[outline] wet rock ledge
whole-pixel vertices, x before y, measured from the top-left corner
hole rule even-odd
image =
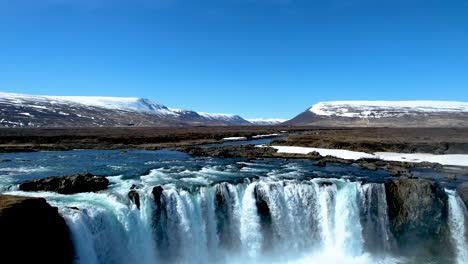
[[[47,191],[54,192],[62,194],[72,194],[84,192],[95,192],[107,189],[109,184],[109,180],[104,177],[96,176],[90,173],[80,173],[82,174],[77,174],[65,176],[53,176],[45,178],[23,182],[19,186],[20,191]]]
[[[4,195],[0,195],[0,235],[1,263],[44,263],[59,264],[73,263],[74,252],[69,230],[64,220],[59,214],[57,208],[51,206],[42,198],[38,198]]]

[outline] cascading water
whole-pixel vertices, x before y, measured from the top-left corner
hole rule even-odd
[[[360,205],[361,215],[360,220],[363,227],[363,235],[366,239],[364,245],[367,252],[371,252],[377,254],[392,252],[395,249],[394,240],[389,228],[390,227],[387,210],[387,205],[385,189],[383,184],[366,184],[361,187],[360,198],[361,203]]]
[[[145,215],[152,210],[152,202],[144,197],[142,198],[141,211],[129,205],[125,202],[119,201],[119,197],[105,194],[87,194],[81,196],[78,201],[74,201],[61,209],[66,221],[72,232],[72,238],[76,248],[76,262],[89,264],[98,263],[156,263],[156,258],[154,248],[154,240],[151,234],[151,228]],[[81,209],[70,208],[70,206],[76,207]]]
[[[364,234],[367,227],[362,225],[372,224],[371,229],[387,236],[385,212],[377,212],[372,221],[362,221],[363,207],[368,208],[364,215],[372,215],[372,203],[383,203],[386,199],[370,202],[373,194],[382,195],[378,192],[383,190],[382,184],[365,184],[335,179],[316,179],[307,181],[281,180],[277,181],[261,180],[249,180],[236,184],[224,182],[207,187],[201,187],[190,190],[178,189],[171,185],[163,186],[160,190],[159,197],[154,197],[149,188],[141,192],[142,207],[140,211],[117,195],[93,194],[85,200],[73,203],[82,210],[67,209],[64,214],[71,229],[77,252],[77,263],[253,263],[283,263],[325,259],[327,263],[338,263],[345,260],[351,263],[371,263],[370,258],[366,255]],[[384,249],[388,242],[388,237],[384,237],[382,242]]]
[[[456,264],[464,264],[468,263],[468,245],[467,238],[468,240],[467,227],[465,226],[466,220],[468,217],[468,212],[462,201],[454,191],[446,190],[448,195],[449,215],[449,225],[452,239],[455,246],[456,254]]]
[[[250,258],[255,259],[261,251],[262,247],[262,242],[263,238],[261,234],[261,227],[260,218],[257,212],[255,193],[256,183],[252,183],[247,186],[242,201],[242,208],[241,219],[240,232],[243,249],[247,254]]]
[[[334,167],[332,171],[319,171],[325,168],[312,166],[305,161],[261,160],[250,162],[225,159],[193,159],[164,152],[158,160],[154,160],[153,153],[133,153],[107,152],[89,156],[77,151],[57,154],[49,153],[37,155],[51,157],[37,161],[47,167],[60,168],[61,159],[55,155],[65,156],[68,161],[78,165],[103,162],[96,165],[97,170],[107,172],[109,160],[114,163],[112,177],[108,177],[111,183],[108,190],[100,193],[85,193],[70,195],[19,192],[0,182],[0,189],[7,190],[12,194],[44,197],[52,205],[58,207],[70,228],[76,254],[76,263],[107,264],[148,263],[222,263],[230,264],[243,263],[323,263],[327,264],[414,263],[467,263],[467,213],[465,205],[454,191],[447,190],[448,200],[441,203],[440,227],[447,257],[440,257],[437,242],[434,252],[421,251],[423,255],[409,256],[401,253],[401,235],[396,232],[395,203],[402,204],[388,188],[387,183],[372,183],[374,176],[353,167]],[[419,252],[418,243],[424,246],[424,237],[415,237],[415,247],[409,249],[410,254]],[[140,209],[128,197],[130,190],[139,194]],[[414,213],[421,213],[421,209],[412,206],[421,206],[417,199],[409,204]],[[20,182],[14,175],[4,181],[13,184]],[[37,175],[24,174],[24,177],[36,178],[48,176],[41,173]],[[125,165],[131,155],[136,165]],[[66,174],[69,168],[59,172]],[[359,174],[351,177],[347,173]],[[427,221],[425,217],[416,221]],[[445,199],[443,194],[437,199]]]

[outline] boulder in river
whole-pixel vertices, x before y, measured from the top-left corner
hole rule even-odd
[[[59,264],[73,263],[74,252],[69,230],[64,220],[59,214],[57,208],[51,206],[42,198],[25,197],[8,195],[0,195],[0,237],[1,263],[44,263]]]
[[[95,192],[107,189],[109,184],[109,180],[104,177],[96,176],[90,173],[83,173],[81,174],[77,174],[65,176],[55,176],[39,179],[24,182],[20,184],[19,189],[23,191],[45,191],[54,192],[62,194],[72,194],[86,192]]]

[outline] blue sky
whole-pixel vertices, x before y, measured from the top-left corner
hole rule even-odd
[[[468,101],[468,0],[330,0],[316,1],[282,0],[18,0],[0,0],[0,91],[35,94],[62,95],[132,96],[149,98],[168,106],[208,112],[236,113],[248,118],[263,117],[290,118],[318,101],[335,100],[449,100]]]

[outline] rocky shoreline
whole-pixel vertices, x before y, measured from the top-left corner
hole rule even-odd
[[[184,146],[210,144],[223,142],[223,138],[232,137],[244,137],[251,140],[255,136],[276,133],[280,131],[287,131],[293,133],[310,129],[308,128],[292,127],[270,126],[222,126],[220,127],[146,127],[78,128],[0,128],[0,153],[17,152],[56,151],[63,151],[77,149],[133,149],[156,150]]]
[[[333,149],[343,149],[368,153],[381,152],[416,153],[447,154],[464,154],[468,153],[468,129],[464,128],[370,128],[312,128],[306,131],[299,133],[292,133],[287,137],[273,141],[274,145],[322,148]]]
[[[459,154],[468,153],[468,129],[464,128],[331,128],[305,127],[271,126],[230,126],[228,127],[174,127],[170,128],[152,127],[145,128],[131,127],[101,128],[58,128],[54,129],[36,128],[14,128],[0,129],[0,153],[7,152],[56,151],[79,149],[145,149],[150,150],[216,143],[222,143],[225,137],[244,137],[251,139],[257,135],[287,132],[288,137],[275,140],[274,145],[281,145],[341,149],[365,152],[386,152],[448,154]]]
[[[374,171],[379,170],[387,171],[392,176],[400,176],[413,177],[412,169],[430,169],[438,172],[447,173],[447,180],[451,180],[458,175],[463,176],[468,175],[468,168],[457,168],[457,170],[453,170],[449,167],[445,167],[440,164],[427,162],[415,163],[392,161],[388,161],[373,159],[365,159],[351,160],[339,158],[331,156],[321,156],[318,152],[313,152],[306,154],[279,153],[276,149],[267,146],[263,147],[258,147],[251,145],[242,145],[238,146],[203,147],[190,146],[177,148],[176,150],[195,156],[204,156],[222,158],[247,158],[251,159],[266,158],[299,159],[315,160],[314,166],[323,167],[329,163],[344,164],[353,164],[357,165],[363,169]]]

